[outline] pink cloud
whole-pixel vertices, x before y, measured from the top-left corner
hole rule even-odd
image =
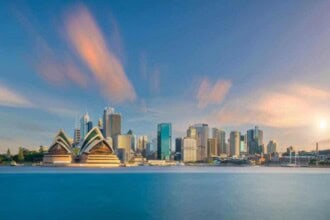
[[[211,104],[217,104],[221,103],[227,94],[232,85],[231,81],[225,80],[219,80],[214,84],[210,83],[208,79],[203,79],[199,87],[196,98],[197,98],[198,102],[198,107],[200,108],[204,108]]]
[[[315,88],[305,85],[288,85],[284,87],[278,87],[272,90],[268,88],[265,92],[265,90],[248,94],[247,95],[225,103],[223,108],[215,114],[220,123],[232,125],[247,124],[259,124],[274,127],[297,127],[313,125],[320,117],[329,117],[328,112],[330,105],[330,95],[329,91]]]
[[[107,46],[102,33],[96,22],[88,10],[83,6],[81,5],[76,8],[76,11],[68,15],[66,21],[66,30],[69,42],[81,59],[91,71],[95,80],[97,81],[103,94],[112,101],[115,102],[132,101],[136,99],[135,90],[125,74],[124,69],[120,61],[110,50]]]
[[[52,47],[49,44],[41,34],[36,28],[36,26],[39,26],[36,19],[32,19],[34,18],[31,12],[30,13],[27,7],[25,10],[25,14],[19,10],[14,8],[14,13],[19,22],[32,40],[32,55],[36,57],[32,61],[37,72],[43,79],[51,84],[59,86],[60,85],[64,85],[71,82],[85,88],[87,85],[87,76],[81,71],[76,63],[66,54],[61,54]],[[29,60],[31,55],[29,54]]]

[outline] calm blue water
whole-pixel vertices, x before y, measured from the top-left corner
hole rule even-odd
[[[127,219],[286,219],[330,219],[330,169],[258,168],[164,168],[152,168],[88,169],[42,168],[24,167],[0,167],[0,219]]]

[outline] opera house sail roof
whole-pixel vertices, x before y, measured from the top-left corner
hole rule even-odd
[[[84,163],[105,164],[112,164],[115,166],[119,166],[120,162],[113,149],[112,145],[108,140],[104,138],[101,132],[98,127],[95,127],[87,133],[83,141],[82,140],[81,148],[79,154],[80,162]]]
[[[63,130],[60,130],[55,137],[53,142],[49,148],[48,153],[44,155],[43,162],[46,164],[65,164],[70,163],[72,162],[72,158],[73,152],[71,147],[72,143]]]

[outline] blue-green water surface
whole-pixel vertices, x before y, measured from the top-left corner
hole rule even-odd
[[[160,168],[150,167],[107,169],[59,168],[26,167],[0,167],[0,219],[125,219],[267,219],[330,219],[330,171],[326,169],[319,169],[265,168],[182,167]]]

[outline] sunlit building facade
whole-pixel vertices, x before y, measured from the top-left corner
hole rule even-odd
[[[187,137],[186,137],[184,138],[183,139],[182,145],[183,149],[183,161],[186,162],[196,162],[197,160],[197,142],[195,138]]]
[[[191,126],[190,126],[187,131],[187,137],[195,138],[197,142],[197,160],[201,161],[206,159],[208,155],[207,144],[207,143],[209,136],[209,129],[208,124],[196,124]]]
[[[214,138],[208,138],[208,146],[207,144],[208,152],[208,157],[216,156],[218,155],[217,150],[217,140]]]
[[[128,162],[131,158],[131,135],[126,134],[124,135],[117,135],[116,138],[117,139],[116,142],[118,146],[117,147],[118,150],[121,149],[121,157],[118,158],[123,162]]]

